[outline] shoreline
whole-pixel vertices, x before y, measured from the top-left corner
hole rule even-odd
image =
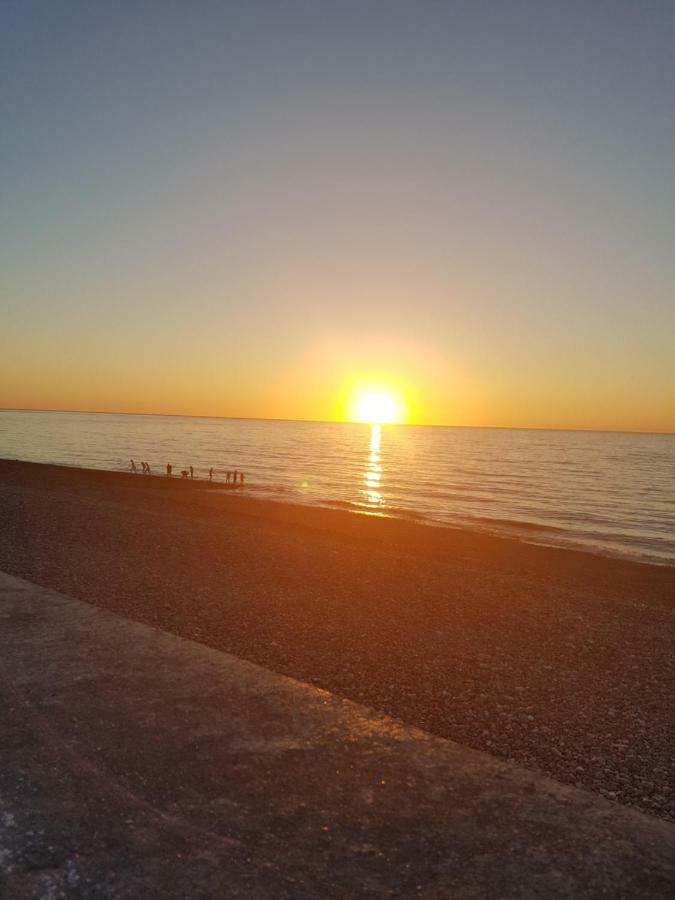
[[[424,547],[430,542],[440,547],[444,543],[450,545],[457,542],[461,545],[466,543],[465,535],[488,543],[497,542],[500,547],[518,545],[597,559],[675,571],[675,562],[646,556],[642,559],[636,555],[618,551],[612,553],[571,542],[554,543],[529,537],[528,531],[544,530],[546,526],[512,520],[502,520],[505,529],[448,523],[421,515],[395,515],[348,506],[325,504],[305,504],[298,500],[256,496],[248,491],[254,483],[230,484],[223,481],[210,482],[205,478],[182,479],[179,474],[168,476],[157,473],[148,476],[123,470],[103,469],[65,464],[38,462],[0,457],[0,467],[12,466],[33,467],[34,472],[42,472],[58,477],[59,472],[82,473],[85,478],[110,480],[111,485],[117,479],[129,487],[131,480],[142,480],[143,484],[135,486],[159,491],[172,489],[171,484],[180,484],[179,490],[193,490],[219,494],[236,492],[236,498],[242,505],[237,511],[246,512],[245,505],[250,503],[249,513],[296,524],[301,522],[325,528],[327,523],[331,528],[341,533],[349,531],[341,520],[342,516],[400,524],[401,538],[408,536],[417,544],[414,529],[421,528],[436,532],[448,532],[448,541],[429,539],[422,541]],[[507,532],[511,521],[514,529],[522,528],[525,534]],[[326,516],[332,517],[326,524]]]
[[[259,499],[204,482],[0,460],[0,569],[334,692],[439,735],[663,817],[675,818],[675,787],[670,758],[673,734],[675,572],[672,567],[598,556],[577,550],[547,547],[481,533]]]

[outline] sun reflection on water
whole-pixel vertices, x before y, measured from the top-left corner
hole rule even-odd
[[[364,478],[365,489],[363,493],[369,506],[384,506],[385,501],[379,489],[382,476],[382,471],[380,450],[381,446],[381,424],[372,424],[371,431],[369,453]]]

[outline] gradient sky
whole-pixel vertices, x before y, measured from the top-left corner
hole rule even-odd
[[[452,2],[337,0],[330,2],[77,2],[7,0],[1,5],[0,72],[0,406],[328,419],[342,416],[351,383],[382,380],[404,390],[413,420],[433,423],[673,431],[675,422],[675,2],[512,1]]]

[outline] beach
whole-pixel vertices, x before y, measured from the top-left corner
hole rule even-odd
[[[675,818],[671,753],[673,734],[675,569],[542,546],[469,531],[254,499],[215,484],[0,460],[0,569],[132,618],[228,652],[386,712],[439,735],[666,818]]]

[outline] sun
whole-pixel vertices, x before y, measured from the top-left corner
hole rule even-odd
[[[401,422],[404,417],[403,403],[399,394],[393,390],[381,388],[364,388],[356,391],[351,404],[352,416],[355,421],[371,424],[390,424]]]

